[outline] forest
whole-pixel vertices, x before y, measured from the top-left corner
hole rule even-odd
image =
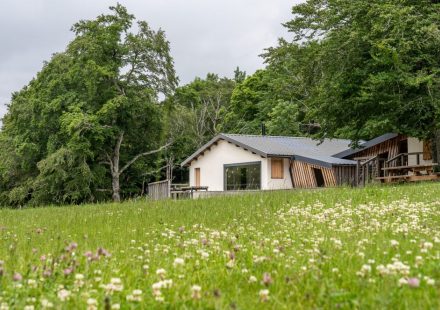
[[[434,161],[440,156],[440,138],[440,4],[435,0],[380,0],[362,1],[340,0],[308,0],[292,7],[291,21],[280,21],[289,32],[289,38],[280,38],[277,45],[255,53],[264,59],[265,67],[251,74],[241,71],[239,65],[230,77],[223,77],[213,72],[204,77],[196,77],[190,84],[180,85],[174,66],[172,46],[163,30],[152,29],[146,21],[139,21],[120,3],[93,20],[81,20],[71,27],[75,37],[62,52],[56,53],[26,86],[12,94],[0,133],[0,206],[18,207],[26,206],[77,204],[124,200],[145,195],[147,183],[164,178],[165,166],[173,166],[173,182],[180,183],[187,181],[187,172],[179,166],[183,160],[218,133],[260,134],[263,123],[269,135],[311,136],[317,139],[330,138],[351,138],[354,147],[361,139],[369,139],[388,132],[394,132],[422,139],[433,139]]]

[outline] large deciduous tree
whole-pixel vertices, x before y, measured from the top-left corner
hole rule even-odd
[[[424,139],[433,137],[439,129],[440,105],[440,5],[438,1],[426,0],[377,0],[363,1],[341,0],[309,0],[293,7],[294,18],[285,25],[293,33],[296,46],[305,49],[313,48],[316,52],[306,73],[317,78],[308,89],[307,103],[313,108],[309,114],[310,118],[319,120],[322,129],[321,136],[343,136],[357,140],[363,138],[370,138],[388,131],[398,132]]]
[[[91,201],[99,197],[107,197],[101,193],[110,192],[114,201],[121,200],[121,177],[128,188],[137,180],[137,174],[149,161],[147,155],[158,153],[168,145],[162,129],[162,110],[158,103],[159,94],[170,95],[177,85],[169,44],[162,30],[154,31],[142,20],[133,25],[134,19],[122,5],[109,8],[113,13],[100,16],[93,20],[80,21],[73,26],[75,37],[64,52],[54,55],[50,62],[46,63],[40,73],[22,90],[14,94],[0,134],[0,144],[5,151],[0,156],[0,198],[3,203],[13,205],[51,203],[74,203]]]

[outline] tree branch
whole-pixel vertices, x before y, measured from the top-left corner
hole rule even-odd
[[[150,151],[142,153],[139,154],[132,158],[119,172],[121,174],[127,169],[141,157],[157,153],[169,147],[172,143],[173,142],[170,142],[166,144],[155,150]]]

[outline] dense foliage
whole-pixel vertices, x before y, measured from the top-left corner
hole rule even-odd
[[[354,140],[368,139],[387,132],[395,132],[440,142],[439,126],[440,108],[439,94],[440,50],[440,4],[432,0],[380,0],[362,1],[340,0],[309,0],[292,8],[293,18],[284,24],[293,36],[293,40],[280,39],[278,45],[263,51],[266,67],[248,76],[237,67],[233,79],[210,73],[204,78],[196,78],[189,84],[178,87],[168,43],[162,30],[154,31],[143,21],[132,27],[134,19],[121,5],[111,8],[113,13],[88,21],[82,21],[74,25],[75,38],[64,52],[56,54],[27,86],[13,95],[0,135],[0,204],[14,206],[49,203],[62,204],[125,198],[144,194],[147,181],[163,178],[166,165],[174,167],[174,181],[181,183],[187,180],[186,171],[179,166],[181,161],[219,132],[260,134],[263,123],[270,135],[312,135],[318,138],[341,137]],[[434,161],[440,151],[440,143],[434,144]]]
[[[0,157],[0,199],[3,204],[14,205],[50,203],[61,204],[108,199],[110,192],[116,201],[120,199],[120,178],[125,186],[126,195],[130,195],[130,191],[139,192],[143,171],[153,160],[146,156],[166,144],[164,138],[162,113],[158,101],[159,94],[170,94],[177,83],[167,41],[163,31],[153,31],[146,22],[137,22],[137,33],[130,32],[134,18],[123,6],[111,7],[112,14],[99,16],[96,20],[81,21],[73,26],[76,37],[63,53],[56,54],[29,85],[13,95],[8,113],[5,117],[0,141],[3,151]]]

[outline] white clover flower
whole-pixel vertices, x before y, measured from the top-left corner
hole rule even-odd
[[[425,276],[424,279],[428,285],[432,286],[435,285],[435,280],[427,276]]]
[[[70,298],[71,292],[65,289],[62,289],[58,291],[57,295],[60,300],[61,301],[63,302],[68,300]]]
[[[259,293],[260,300],[261,302],[265,302],[269,300],[269,290],[267,289],[262,289],[264,290],[260,290]]]
[[[400,278],[398,281],[398,285],[400,286],[407,285],[408,283],[408,282],[407,278]]]
[[[92,298],[88,298],[87,301],[87,310],[97,310],[98,308],[98,303],[96,299]]]
[[[27,283],[30,289],[31,288],[36,288],[37,286],[37,281],[33,279],[28,279]]]
[[[253,283],[257,282],[257,278],[254,276],[250,276],[249,279],[249,283]]]
[[[391,240],[390,243],[392,247],[398,247],[399,246],[399,242],[395,240]]]
[[[157,275],[162,279],[163,279],[166,273],[166,270],[162,268],[156,270],[156,275]]]
[[[46,299],[42,299],[41,302],[42,309],[49,309],[54,307],[53,303]]]
[[[173,261],[173,265],[175,268],[179,266],[183,266],[184,264],[184,259],[182,258],[175,258],[174,263]]]
[[[191,288],[192,295],[191,296],[192,298],[197,300],[201,298],[201,286],[197,285],[193,285]]]
[[[121,308],[120,304],[113,304],[111,307],[112,310],[119,310]]]
[[[424,242],[422,248],[428,250],[432,249],[433,247],[433,243],[429,242]]]
[[[136,289],[138,290],[133,290],[132,294],[126,296],[127,301],[136,302],[141,302],[142,300],[142,290]]]

